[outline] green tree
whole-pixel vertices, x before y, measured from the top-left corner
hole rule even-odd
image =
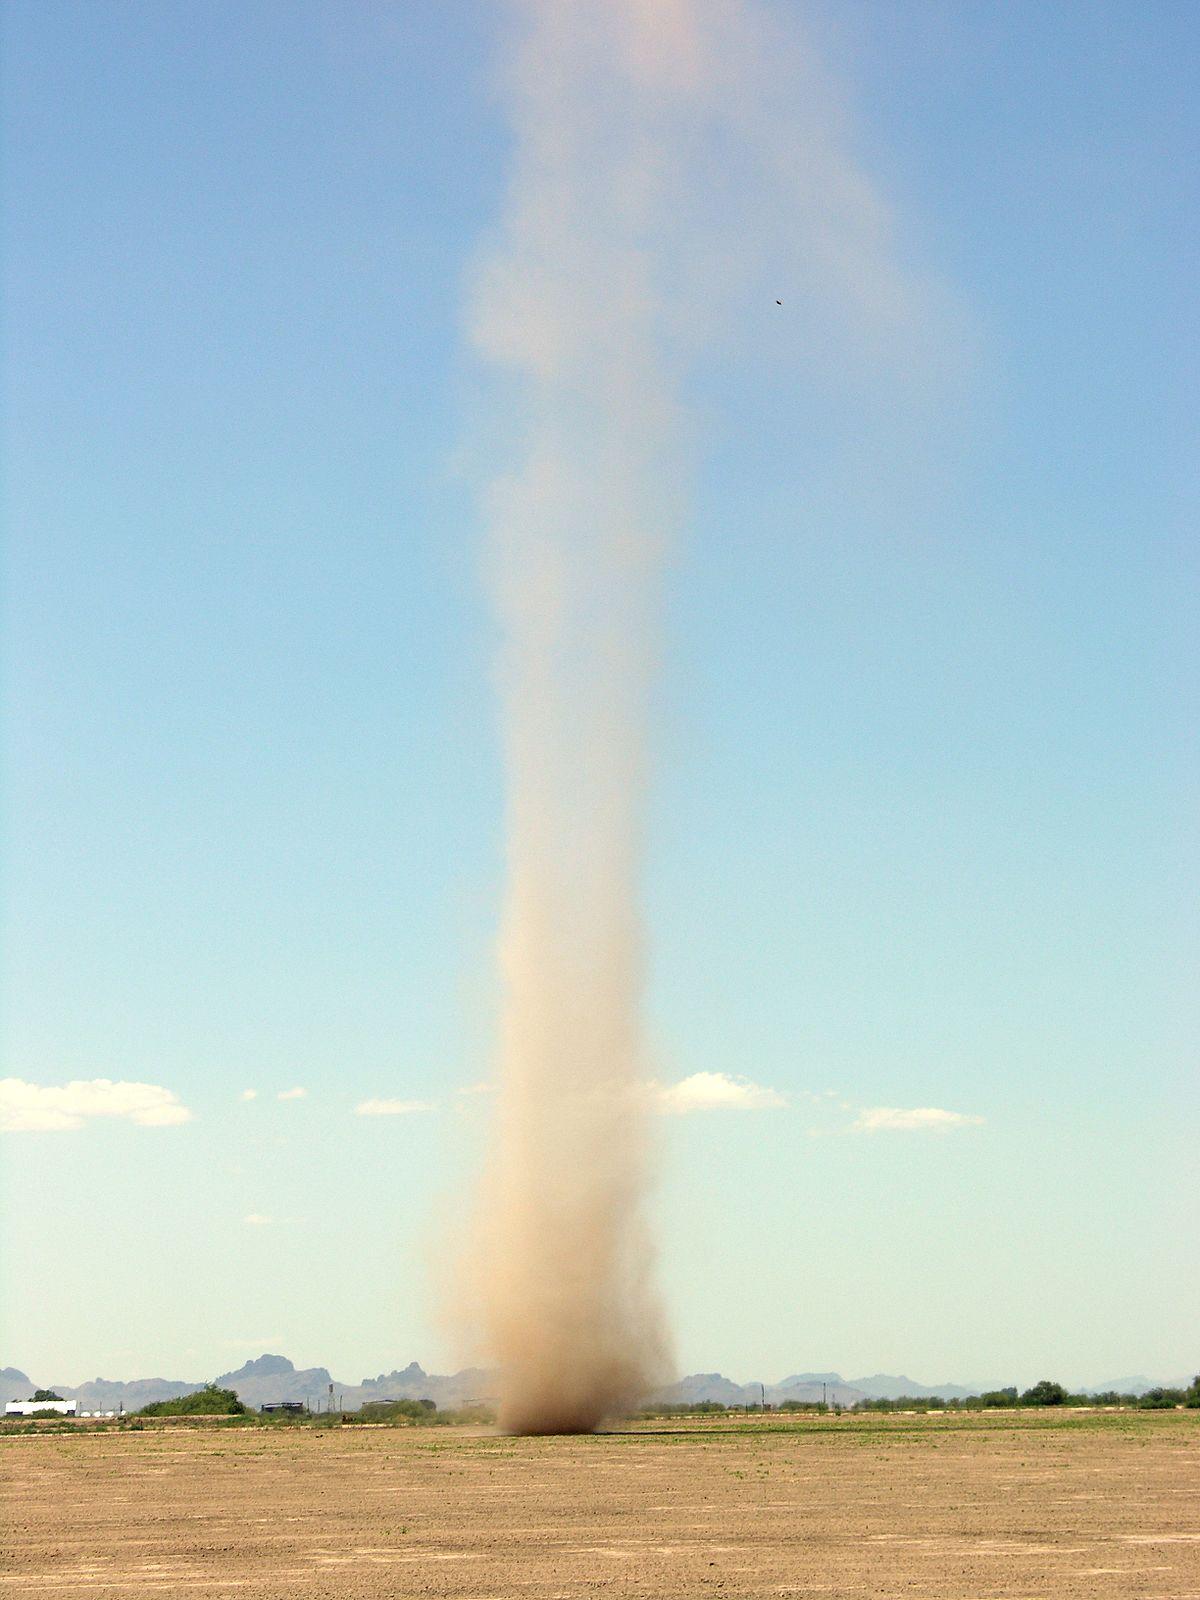
[[[63,1397],[55,1392],[47,1389],[37,1389],[31,1399],[34,1402],[53,1401],[61,1401]]]
[[[1020,1395],[1020,1404],[1031,1406],[1047,1406],[1064,1404],[1068,1399],[1068,1391],[1059,1383],[1049,1380],[1041,1380]]]

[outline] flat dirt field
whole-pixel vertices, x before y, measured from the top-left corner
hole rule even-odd
[[[226,1595],[242,1597],[523,1597],[732,1595],[966,1597],[1200,1597],[1200,1412],[856,1417],[671,1423],[582,1438],[514,1439],[456,1428],[168,1427],[125,1432],[27,1435],[0,1438],[7,1538],[0,1595]]]

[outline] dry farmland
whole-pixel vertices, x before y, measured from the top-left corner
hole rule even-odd
[[[496,1597],[782,1595],[825,1597],[1139,1597],[1200,1597],[1200,1412],[812,1418],[797,1423],[688,1421],[585,1438],[513,1439],[459,1429],[179,1427],[1,1438],[7,1540],[0,1592],[16,1596],[114,1595],[280,1597]]]

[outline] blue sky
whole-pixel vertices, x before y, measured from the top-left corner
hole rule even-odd
[[[687,534],[670,567],[648,876],[648,1023],[661,1083],[718,1073],[769,1092],[661,1118],[657,1233],[681,1367],[771,1378],[802,1368],[1021,1381],[1194,1371],[1197,1288],[1195,452],[1197,31],[1188,5],[976,4],[778,6],[844,113],[853,157],[892,207],[898,251],[953,307],[952,378],[937,396],[813,371],[774,303],[747,303],[688,380],[693,477]],[[41,1089],[104,1078],[167,1092],[24,1097],[13,1120],[83,1124],[5,1133],[4,1359],[40,1378],[212,1374],[272,1347],[352,1379],[418,1358],[429,1368],[456,1361],[431,1286],[484,1133],[495,1021],[492,951],[502,877],[502,789],[475,487],[481,378],[463,335],[464,281],[501,204],[510,135],[494,88],[503,12],[484,3],[14,4],[7,7],[7,462],[4,1075]],[[970,1120],[939,1128],[868,1113],[944,1109]],[[431,1106],[399,1115],[354,1115],[372,1099]]]

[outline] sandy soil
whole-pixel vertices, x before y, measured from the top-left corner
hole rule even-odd
[[[1200,1412],[1077,1417],[811,1419],[796,1427],[694,1423],[587,1438],[517,1440],[450,1429],[173,1429],[0,1439],[7,1535],[0,1595],[110,1595],[281,1597],[573,1597],[603,1593],[663,1596],[976,1597],[1200,1597]]]

